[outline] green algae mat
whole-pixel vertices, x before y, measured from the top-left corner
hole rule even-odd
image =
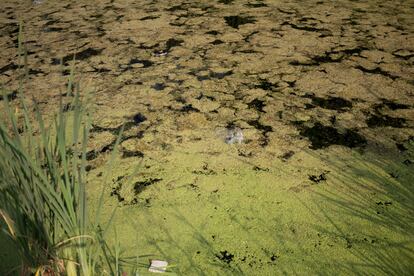
[[[24,85],[27,97],[36,99],[44,115],[53,114],[63,93],[65,103],[70,103],[70,95],[65,88],[74,56],[76,67],[75,83],[90,97],[92,126],[88,156],[88,199],[94,207],[102,190],[102,172],[120,129],[124,127],[117,164],[104,191],[105,215],[109,218],[116,207],[113,224],[117,232],[106,237],[110,243],[121,243],[123,257],[136,257],[140,265],[139,275],[152,275],[148,270],[150,260],[167,260],[169,275],[333,275],[413,275],[414,266],[414,1],[280,1],[200,1],[107,0],[97,1],[19,1],[5,0],[0,2],[0,84],[9,91],[6,97],[16,104],[19,68],[17,57],[17,38],[20,20],[24,21],[29,81]],[[14,261],[5,238],[0,236],[0,272],[6,271]]]

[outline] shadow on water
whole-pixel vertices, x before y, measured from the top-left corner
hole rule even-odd
[[[302,202],[314,216],[327,222],[324,226],[319,224],[314,226],[315,230],[322,234],[342,241],[348,252],[353,256],[352,260],[335,264],[339,270],[348,275],[362,274],[367,275],[414,275],[414,172],[412,163],[405,161],[414,159],[414,144],[412,140],[407,140],[404,145],[406,150],[403,154],[391,149],[378,151],[367,149],[363,154],[355,152],[348,158],[342,156],[339,152],[334,159],[327,157],[324,161],[329,164],[331,171],[328,176],[329,187],[320,190],[316,193],[319,204],[318,210],[312,210],[308,203]],[[318,158],[322,157],[314,152],[309,152]]]
[[[0,249],[1,247],[0,254],[0,275],[16,275],[18,271],[18,268],[16,272],[16,267],[17,269],[21,262],[17,252],[17,249],[14,248],[14,245],[9,236],[8,237],[4,231],[0,231]],[[2,221],[0,226],[3,227],[3,221]]]
[[[294,194],[281,191],[283,195],[274,195],[270,202],[263,201],[253,191],[247,190],[237,201],[219,188],[207,194],[201,194],[196,182],[180,187],[195,191],[196,201],[204,201],[203,205],[195,204],[189,211],[187,206],[192,203],[178,201],[161,205],[127,209],[125,215],[131,218],[136,217],[137,211],[143,214],[143,224],[152,226],[154,231],[143,231],[138,220],[128,218],[129,226],[157,253],[153,257],[167,260],[172,266],[169,272],[181,275],[260,275],[272,275],[266,273],[307,275],[311,274],[330,275],[334,273],[372,275],[409,275],[413,270],[414,257],[413,242],[413,229],[414,175],[411,164],[403,161],[414,159],[414,143],[410,141],[404,143],[404,156],[394,150],[378,153],[369,147],[363,153],[353,150],[347,155],[343,155],[343,147],[331,148],[329,156],[310,149],[307,154],[324,161],[330,168],[319,176],[309,176],[310,188]],[[218,228],[210,224],[220,223]]]
[[[138,235],[144,235],[146,240],[158,253],[150,256],[167,261],[171,266],[166,270],[173,275],[243,275],[242,270],[235,264],[231,262],[234,255],[225,251],[215,250],[215,246],[209,239],[203,228],[198,228],[194,226],[178,208],[171,207],[163,214],[170,219],[173,219],[186,230],[179,235],[190,235],[193,242],[193,247],[189,248],[182,244],[174,232],[169,230],[162,219],[153,217],[150,213],[143,210],[145,214],[146,220],[151,221],[153,226],[164,234],[161,238],[155,238],[152,233],[136,230],[141,228],[139,223],[131,219],[131,226]],[[208,263],[198,261],[201,255],[205,256],[209,259]],[[175,252],[174,257],[171,256],[171,252]],[[134,217],[133,212],[128,215]]]

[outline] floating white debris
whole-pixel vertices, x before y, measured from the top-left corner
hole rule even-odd
[[[149,272],[160,273],[165,273],[168,265],[168,262],[159,260],[151,260],[151,264],[149,268]]]
[[[169,53],[168,52],[164,50],[159,50],[161,51],[157,51],[153,53],[154,56],[159,57],[165,56]]]
[[[43,0],[33,0],[33,2],[32,3],[36,5],[37,4],[42,4],[43,2]]]
[[[236,143],[241,144],[243,141],[244,137],[241,129],[237,127],[235,127],[227,130],[227,134],[225,138],[225,142],[228,144],[232,144]]]

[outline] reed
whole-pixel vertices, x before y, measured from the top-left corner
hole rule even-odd
[[[89,218],[85,189],[86,181],[86,155],[90,124],[88,123],[85,106],[81,99],[79,89],[72,95],[71,110],[65,110],[61,97],[59,110],[50,124],[45,123],[37,104],[33,102],[34,112],[30,112],[25,100],[23,90],[23,79],[28,77],[23,72],[17,99],[19,108],[14,109],[15,105],[10,103],[5,90],[1,87],[7,120],[0,122],[0,217],[4,222],[4,230],[13,242],[21,259],[21,265],[13,270],[22,275],[101,275],[105,274],[120,275],[119,254],[112,255],[103,237],[111,224],[111,219],[101,223],[100,214],[102,206],[103,190],[93,219]],[[19,57],[22,71],[27,73],[27,57],[23,44],[23,28],[21,24],[19,35]],[[118,138],[105,173],[109,176],[116,154],[116,149],[120,139]],[[68,91],[73,91],[73,69],[68,84]]]

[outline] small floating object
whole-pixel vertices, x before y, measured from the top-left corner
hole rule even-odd
[[[227,134],[225,138],[225,142],[228,144],[236,144],[234,143],[240,144],[243,142],[244,138],[243,134],[241,129],[237,127],[233,127],[235,128],[230,128],[227,130]]]
[[[153,55],[159,57],[166,56],[168,53],[168,51],[160,50],[161,51],[156,51],[152,54],[155,54]]]
[[[32,3],[36,5],[38,4],[42,4],[44,0],[33,0]]]
[[[149,272],[158,273],[165,273],[168,265],[168,263],[167,261],[155,260],[151,260],[151,262],[150,266],[148,270]]]

